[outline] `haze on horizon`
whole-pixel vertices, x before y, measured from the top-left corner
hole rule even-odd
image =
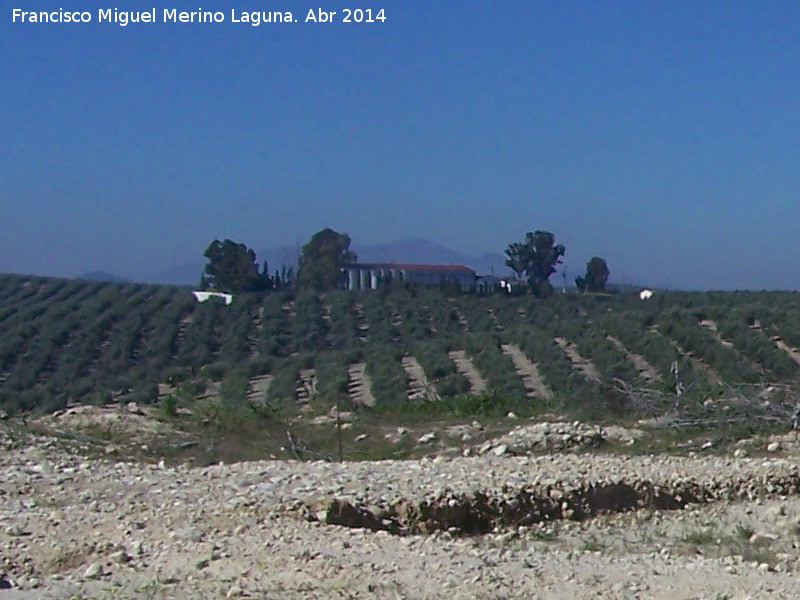
[[[795,289],[800,287],[800,169],[800,6],[790,2],[515,3],[499,10],[483,2],[385,2],[385,24],[302,24],[308,6],[290,0],[280,3],[218,0],[212,10],[292,10],[301,23],[253,26],[231,24],[12,24],[12,5],[0,12],[0,111],[4,130],[0,146],[0,271],[70,276],[97,269],[136,279],[198,258],[212,238],[231,238],[257,249],[300,244],[326,225],[349,234],[360,245],[422,237],[470,255],[499,252],[530,229],[548,229],[565,245],[571,277],[595,254],[607,258],[613,280],[698,289]],[[197,10],[198,5],[178,0],[156,9]],[[60,2],[41,0],[35,10],[69,9]],[[100,0],[85,0],[80,10],[108,9]],[[125,10],[148,10],[153,6],[132,1]],[[323,10],[340,10],[342,5],[320,0]]]

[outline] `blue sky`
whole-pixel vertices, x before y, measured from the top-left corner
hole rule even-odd
[[[0,13],[0,271],[65,275],[100,269],[138,278],[198,257],[211,239],[229,237],[257,248],[301,243],[325,225],[349,233],[356,243],[371,244],[421,236],[471,254],[500,251],[532,229],[550,229],[567,247],[566,262],[575,275],[593,254],[607,258],[614,279],[690,288],[800,288],[800,8],[793,2],[458,2],[404,0],[360,5],[385,10],[385,24],[302,23],[310,7],[340,12],[348,3],[245,0],[126,2],[126,10],[166,9],[223,11],[225,24],[98,24],[96,10],[115,7],[101,0],[41,0],[5,5]],[[92,24],[12,24],[12,9],[53,10],[90,10]],[[299,23],[250,25],[230,23],[230,11],[292,10]]]

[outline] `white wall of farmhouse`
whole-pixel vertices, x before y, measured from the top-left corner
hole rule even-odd
[[[390,280],[437,286],[446,281],[458,283],[463,291],[475,290],[476,284],[476,276],[474,271],[465,267],[457,265],[414,265],[410,267],[405,265],[385,264],[355,264],[345,267],[347,289],[354,291],[378,289],[381,284]]]

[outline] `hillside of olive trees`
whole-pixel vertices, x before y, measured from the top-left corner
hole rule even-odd
[[[156,402],[168,394],[181,404],[212,395],[227,403],[255,401],[281,407],[340,403],[365,410],[394,409],[411,402],[430,403],[469,398],[516,403],[540,409],[570,406],[603,412],[633,408],[652,412],[675,403],[701,403],[737,389],[788,389],[800,371],[800,311],[795,293],[659,293],[644,303],[635,294],[599,295],[557,294],[552,297],[448,295],[437,289],[353,292],[240,294],[229,307],[214,300],[198,304],[188,288],[0,275],[0,403],[7,412],[58,410],[69,403]]]

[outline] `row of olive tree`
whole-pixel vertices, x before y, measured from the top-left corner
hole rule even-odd
[[[566,252],[566,247],[562,244],[555,244],[555,235],[547,231],[537,230],[527,233],[524,241],[511,243],[505,251],[507,258],[505,263],[515,274],[518,279],[527,279],[531,291],[537,296],[544,297],[551,295],[553,290],[550,278],[556,271],[557,266],[562,264],[562,259]],[[575,278],[576,287],[582,292],[604,292],[610,271],[605,260],[594,256],[587,264],[586,276]]]

